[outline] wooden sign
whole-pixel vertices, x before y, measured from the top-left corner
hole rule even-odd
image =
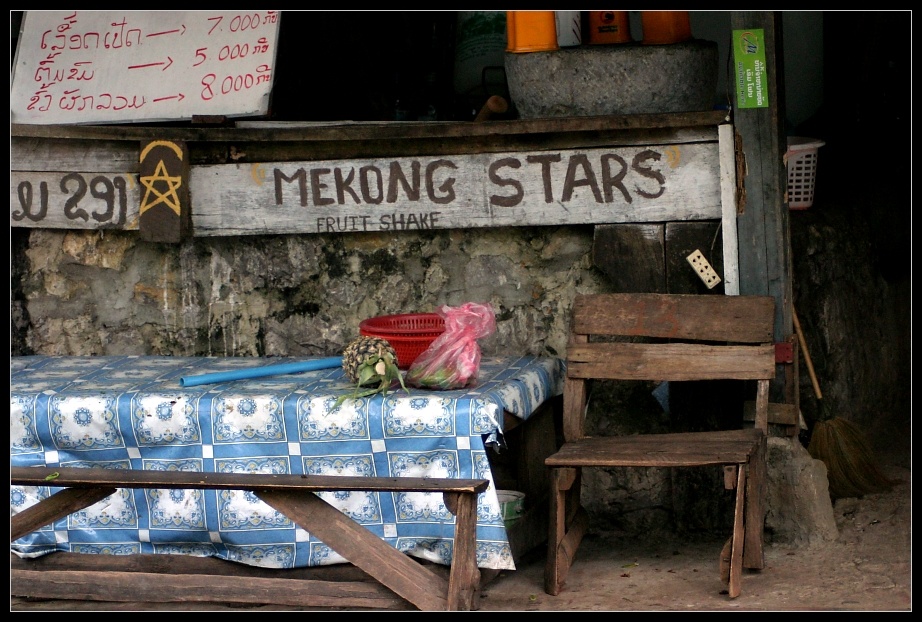
[[[63,229],[110,229],[139,230],[139,207],[141,196],[138,175],[133,173],[117,173],[69,171],[65,172],[11,172],[11,194],[10,227],[22,227]]]
[[[140,175],[139,180],[143,188],[140,209],[140,238],[146,241],[166,243],[178,243],[188,236],[191,226],[188,186],[189,154],[187,144],[181,141],[156,140],[142,143],[140,155]]]
[[[196,166],[190,172],[194,236],[247,235],[287,233],[332,233],[542,225],[553,225],[721,219],[722,209],[718,142],[688,144],[505,153],[492,153],[339,161],[277,162]]]
[[[187,120],[195,116],[259,116],[267,114],[274,73],[280,11],[124,11],[27,11],[24,16],[14,63],[11,91],[11,122],[18,124],[67,124]]]

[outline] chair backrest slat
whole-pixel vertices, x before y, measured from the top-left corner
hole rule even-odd
[[[589,378],[623,380],[653,380],[666,381],[736,379],[742,380],[767,379],[774,377],[774,349],[772,345],[719,346],[681,343],[644,344],[634,343],[592,343],[579,345],[571,345],[568,350],[568,376],[576,378]]]
[[[773,341],[774,319],[774,298],[767,296],[673,295],[633,293],[629,294],[598,294],[578,296],[573,309],[571,325],[573,334],[613,335],[743,343],[767,343]]]
[[[587,390],[586,382],[593,379],[667,381],[732,380],[758,380],[756,427],[767,432],[767,401],[768,381],[775,376],[774,333],[775,298],[768,296],[686,295],[621,293],[579,295],[575,298],[571,318],[571,330],[567,353],[567,376],[564,391],[564,437],[568,440],[584,436]]]

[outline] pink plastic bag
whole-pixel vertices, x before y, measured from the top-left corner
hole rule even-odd
[[[466,303],[459,307],[442,306],[435,311],[445,320],[445,331],[431,343],[429,347],[417,357],[405,374],[405,382],[408,386],[427,389],[447,390],[463,388],[475,380],[479,371],[481,352],[477,339],[487,336],[496,331],[495,315],[491,305],[476,303]]]

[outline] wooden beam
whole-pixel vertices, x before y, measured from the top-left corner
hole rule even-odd
[[[140,173],[139,180],[141,184],[140,227],[141,239],[152,242],[179,243],[191,234],[191,210],[189,193],[190,161],[188,148],[184,141],[154,140],[141,143],[140,152]]]
[[[436,138],[442,140],[454,137],[466,138],[500,135],[507,139],[522,134],[550,134],[562,132],[595,132],[669,128],[713,127],[725,121],[726,111],[583,117],[568,117],[505,121],[493,123],[447,122],[359,122],[345,121],[340,123],[282,122],[237,122],[235,128],[193,127],[149,127],[133,125],[45,125],[11,124],[11,136],[20,137],[141,141],[160,139],[191,142],[268,142],[383,141],[414,141],[423,138]]]
[[[734,131],[732,124],[724,124],[718,127],[719,141],[720,173],[722,214],[721,223],[724,294],[729,295],[738,295],[740,278],[738,240],[736,188],[737,182]]]
[[[785,98],[783,74],[783,49],[781,16],[780,12],[734,11],[731,15],[731,32],[762,29],[766,69],[768,106],[756,108],[738,108],[734,110],[737,156],[742,159],[741,176],[737,181],[740,197],[737,222],[739,249],[740,294],[770,295],[776,298],[775,342],[786,341],[792,333],[792,266],[788,208],[785,199],[787,176],[783,156],[786,150],[785,121]],[[773,401],[783,401],[785,375],[779,367],[772,389]]]

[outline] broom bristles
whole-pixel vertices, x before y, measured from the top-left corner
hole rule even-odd
[[[861,497],[865,494],[890,491],[896,482],[885,475],[877,465],[869,444],[858,426],[845,419],[835,417],[828,420],[815,422],[807,452],[814,458],[822,460],[826,464],[831,498]]]

